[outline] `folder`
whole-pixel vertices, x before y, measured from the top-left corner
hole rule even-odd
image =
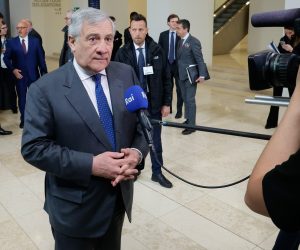
[[[186,69],[189,81],[191,84],[195,84],[197,79],[199,78],[199,75],[198,64],[193,64],[186,67]],[[210,77],[207,67],[205,63],[203,63],[203,65],[205,68],[205,74],[204,76],[205,80],[209,80],[210,78]]]
[[[192,64],[194,65],[188,65],[190,66],[186,67],[187,74],[190,84],[195,84],[197,79],[199,78],[199,76],[198,65],[196,64]]]

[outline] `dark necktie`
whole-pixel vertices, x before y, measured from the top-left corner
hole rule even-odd
[[[113,117],[107,101],[107,99],[103,90],[101,83],[101,74],[97,74],[93,76],[92,77],[95,83],[95,91],[97,103],[98,110],[101,122],[108,138],[112,146],[114,151],[116,150],[115,139],[115,135],[113,123]]]
[[[170,64],[172,64],[174,62],[175,58],[175,49],[174,36],[174,32],[171,32],[171,38],[170,42],[169,55],[168,59]]]
[[[184,39],[180,39],[178,46],[179,50],[180,49],[182,48],[184,43]]]
[[[143,53],[143,48],[138,48],[137,50],[139,51],[138,60],[139,75],[139,79],[141,86],[146,93],[147,91],[146,80],[144,75],[143,68],[144,66],[145,68],[145,59]]]
[[[24,54],[28,53],[27,52],[25,41],[26,40],[22,39],[22,46]]]

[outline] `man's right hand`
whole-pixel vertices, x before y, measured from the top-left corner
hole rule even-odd
[[[23,77],[21,73],[22,71],[18,69],[14,69],[13,72],[13,73],[17,79],[22,79]]]

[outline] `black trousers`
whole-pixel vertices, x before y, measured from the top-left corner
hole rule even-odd
[[[64,250],[68,249],[77,250],[121,250],[121,236],[125,213],[124,210],[115,214],[107,231],[103,236],[96,238],[79,238],[71,237],[57,231],[52,228],[52,232],[55,240],[55,250]]]
[[[286,232],[282,230],[281,229],[278,235],[274,246],[272,250],[283,250],[281,249],[288,250],[298,250],[298,248],[300,245],[300,231],[294,232]]]

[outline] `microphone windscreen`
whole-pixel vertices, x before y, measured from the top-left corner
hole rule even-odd
[[[254,27],[285,27],[283,26],[290,27],[294,27],[294,23],[295,19],[300,17],[300,8],[293,8],[295,9],[290,9],[275,11],[253,14],[251,18],[251,22]]]
[[[148,107],[148,102],[147,97],[145,93],[141,87],[137,85],[133,85],[127,89],[124,96],[125,100],[125,105],[128,111],[131,112],[135,112],[141,109],[147,109]]]

